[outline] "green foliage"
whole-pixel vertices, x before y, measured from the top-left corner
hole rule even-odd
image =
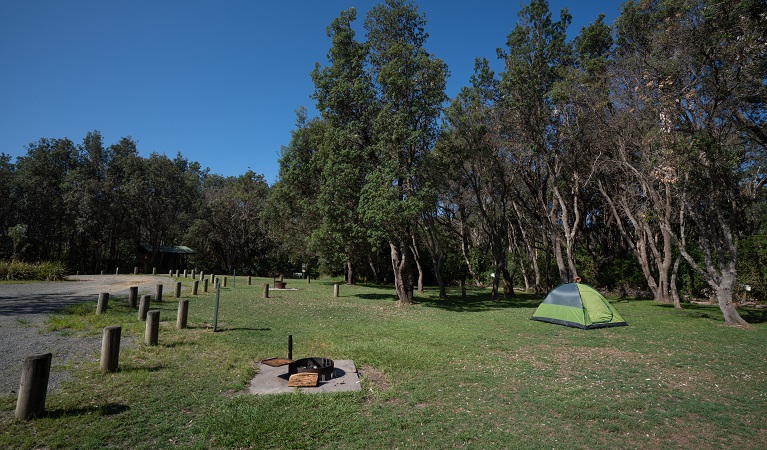
[[[0,280],[15,281],[41,280],[44,281],[58,281],[66,279],[66,270],[63,264],[56,262],[45,261],[36,263],[29,263],[17,260],[0,260]]]

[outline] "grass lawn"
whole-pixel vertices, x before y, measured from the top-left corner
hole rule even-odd
[[[432,291],[418,297],[417,306],[398,308],[392,289],[369,286],[341,286],[339,298],[333,298],[333,282],[287,280],[297,291],[272,291],[270,299],[261,299],[262,285],[272,279],[254,279],[252,287],[241,277],[221,290],[218,332],[212,333],[214,294],[191,296],[191,282],[186,279],[182,298],[190,298],[189,329],[175,330],[176,305],[170,293],[151,309],[161,309],[160,346],[143,346],[144,323],[121,301],[112,300],[107,315],[96,316],[94,302],[74,307],[47,322],[48,327],[63,333],[100,336],[104,326],[122,325],[123,340],[118,373],[101,375],[97,357],[72,369],[74,377],[47,396],[47,416],[26,422],[14,421],[15,395],[0,395],[0,448],[326,448],[330,449],[391,448],[714,448],[767,449],[767,325],[762,314],[742,311],[755,325],[747,329],[725,327],[717,306],[688,305],[681,311],[649,301],[612,301],[630,326],[586,331],[528,320],[542,297],[522,294],[511,300],[490,301],[488,290],[469,291],[469,299],[440,301]],[[286,356],[288,335],[293,335],[295,358],[314,356],[354,360],[362,375],[361,393],[253,395],[245,394],[260,359]]]

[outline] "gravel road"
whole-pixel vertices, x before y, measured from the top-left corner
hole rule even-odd
[[[53,354],[52,366],[49,383],[49,391],[57,389],[61,381],[67,379],[66,367],[88,360],[98,360],[102,337],[87,338],[68,336],[44,330],[43,323],[48,316],[68,305],[97,299],[99,293],[108,292],[112,296],[127,296],[131,286],[139,286],[139,295],[155,293],[156,285],[162,283],[164,295],[172,294],[176,281],[166,276],[136,275],[82,275],[69,277],[70,281],[9,284],[0,284],[0,393],[14,393],[18,390],[23,362],[28,356],[49,352]]]

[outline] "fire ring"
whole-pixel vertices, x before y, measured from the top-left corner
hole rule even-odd
[[[294,361],[289,364],[288,373],[290,375],[298,373],[317,373],[319,376],[319,381],[327,382],[331,380],[334,370],[334,364],[333,360],[326,358],[313,357],[309,358],[305,358]]]

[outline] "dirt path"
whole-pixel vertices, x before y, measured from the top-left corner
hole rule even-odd
[[[54,355],[48,390],[56,389],[67,376],[65,368],[71,364],[76,364],[89,358],[98,359],[101,337],[80,338],[48,332],[42,327],[42,323],[51,313],[61,310],[67,305],[88,301],[95,301],[99,293],[106,292],[113,296],[127,296],[130,286],[139,286],[139,295],[148,294],[154,295],[157,284],[163,283],[163,294],[168,295],[175,288],[175,280],[166,276],[136,275],[89,275],[70,277],[70,281],[9,284],[0,284],[0,393],[13,393],[18,389],[23,361],[30,355],[50,352]]]

